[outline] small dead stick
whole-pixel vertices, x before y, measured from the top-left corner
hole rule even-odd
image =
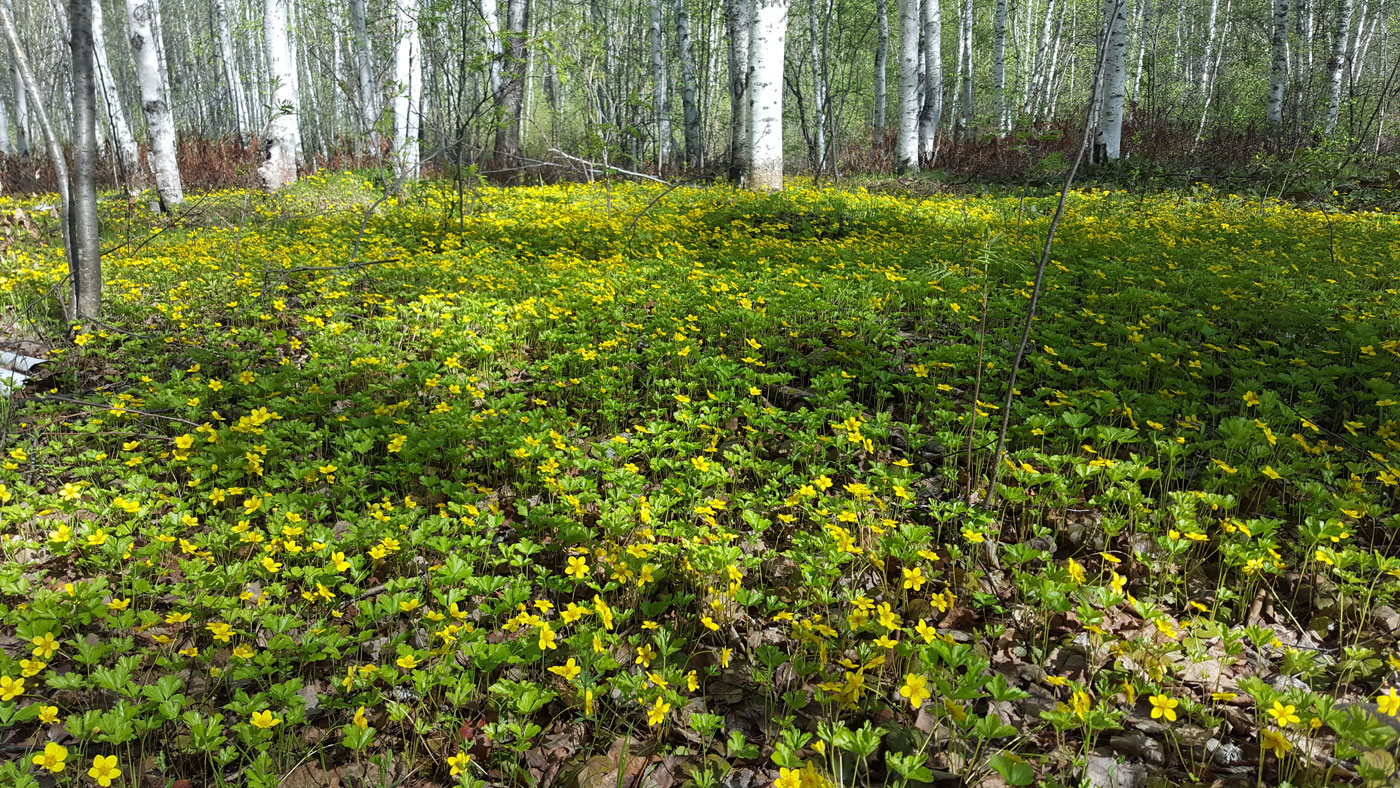
[[[970,506],[976,487],[973,475],[973,444],[978,412],[979,402],[984,370],[984,354],[987,326],[988,300],[990,284],[989,277],[990,260],[984,258],[984,284],[981,305],[977,365],[969,429],[965,448],[966,466],[969,480],[968,495],[968,502]]]
[[[181,418],[130,408],[119,408],[100,403],[56,395],[45,395],[35,398],[39,401],[48,401],[75,404],[106,411],[115,411],[120,410],[128,413],[185,424],[197,428],[202,427],[199,423]]]
[[[568,154],[552,148],[550,152],[564,159],[585,166],[590,173],[594,170],[601,170],[605,173],[613,172],[669,185],[669,181],[650,175],[625,169],[609,164],[600,165]]]
[[[1068,173],[1060,194],[1055,212],[1051,220],[1036,271],[1029,305],[1018,349],[1009,373],[1009,379],[991,472],[990,487],[986,503],[989,508],[997,502],[997,486],[1016,390],[1017,375],[1026,355],[1041,293],[1044,275],[1050,259],[1055,235],[1065,209],[1068,194],[1088,148],[1094,126],[1092,115],[1096,102],[1090,101],[1086,112],[1082,139],[1075,159]],[[1096,63],[1093,84],[1098,85],[1102,75],[1105,54],[1102,48]],[[1105,29],[1120,8],[1124,0],[1117,0],[1112,11],[1105,19]],[[992,565],[998,565],[992,540],[987,543]]]

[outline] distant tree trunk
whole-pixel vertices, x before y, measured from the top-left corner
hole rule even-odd
[[[814,126],[812,140],[812,161],[816,174],[820,176],[826,171],[828,160],[828,135],[830,123],[831,101],[826,44],[826,27],[834,10],[832,0],[826,0],[824,14],[820,11],[816,0],[808,0],[808,22],[810,45],[810,56],[813,79]]]
[[[3,29],[11,54],[14,71],[18,78],[20,91],[29,95],[35,106],[35,118],[45,142],[54,170],[59,199],[59,218],[65,253],[69,268],[72,303],[65,306],[66,316],[71,319],[76,317],[76,286],[79,278],[69,216],[71,204],[70,180],[64,153],[47,115],[39,85],[23,49],[10,4],[0,2],[0,25]]]
[[[1273,0],[1273,24],[1271,34],[1271,56],[1269,79],[1267,110],[1267,120],[1276,133],[1283,128],[1283,103],[1285,86],[1287,79],[1287,36],[1289,4],[1290,0]]]
[[[1129,108],[1125,113],[1125,118],[1130,119],[1132,115],[1132,107],[1140,100],[1140,88],[1149,34],[1149,26],[1151,18],[1151,0],[1141,0],[1138,48],[1135,63],[1133,81],[1130,96]]]
[[[126,181],[125,185],[134,193],[138,193],[148,185],[137,144],[124,111],[123,104],[109,65],[105,39],[102,8],[99,0],[93,0],[91,6],[93,46],[97,82],[103,97],[110,134]]]
[[[395,92],[393,101],[395,165],[400,178],[415,178],[419,161],[418,125],[421,114],[422,68],[421,57],[421,43],[418,21],[419,8],[414,0],[395,0],[397,39],[395,51]]]
[[[749,88],[751,120],[749,141],[750,161],[748,187],[759,191],[775,191],[783,189],[783,117],[782,108],[786,29],[788,18],[788,0],[755,0],[750,51],[750,81]]]
[[[919,122],[920,156],[922,162],[931,164],[935,156],[937,132],[942,120],[944,83],[941,51],[942,33],[940,0],[922,0],[924,80],[923,101]]]
[[[730,109],[729,179],[733,182],[739,182],[748,169],[748,142],[749,130],[748,95],[750,39],[752,32],[751,18],[752,10],[751,0],[725,0],[726,26],[729,40],[728,59],[728,82]]]
[[[68,215],[76,281],[74,285],[76,318],[81,319],[96,317],[100,309],[102,286],[96,192],[97,146],[96,133],[96,81],[93,0],[70,0],[69,35],[72,62],[73,160],[73,183],[70,197],[71,209]]]
[[[529,0],[508,0],[506,27],[508,37],[503,61],[501,90],[496,94],[497,113],[499,120],[495,137],[494,168],[502,171],[519,167],[522,162],[521,136],[526,74],[528,59],[526,32],[529,26]]]
[[[876,0],[876,12],[878,33],[874,67],[874,104],[873,137],[874,143],[877,147],[883,145],[886,131],[887,81],[889,38],[888,0]]]
[[[898,175],[910,169],[918,170],[919,54],[919,12],[920,0],[899,0],[898,97],[898,121],[896,138],[894,170]]]
[[[168,212],[183,203],[183,194],[176,156],[176,135],[172,110],[169,101],[163,72],[160,68],[159,49],[154,32],[154,0],[128,0],[129,30],[130,42],[135,61],[142,103],[151,139],[151,163],[162,208]]]
[[[288,0],[265,0],[264,23],[265,46],[270,75],[273,83],[271,116],[263,136],[264,163],[258,168],[266,191],[275,191],[295,183],[297,179],[297,152],[300,147],[298,117],[298,97],[295,89],[294,68],[288,31],[289,17]]]
[[[960,27],[959,77],[961,88],[959,103],[960,115],[956,137],[960,140],[965,140],[970,134],[975,115],[974,108],[974,98],[973,27],[974,15],[973,0],[962,0]]]
[[[251,129],[244,108],[246,101],[244,95],[244,87],[232,35],[232,30],[227,8],[227,0],[211,0],[211,13],[217,34],[219,48],[225,79],[228,85],[228,96],[236,136],[240,143],[245,141]]]
[[[675,0],[674,9],[677,33],[677,44],[681,70],[681,85],[686,165],[692,168],[699,167],[702,161],[701,120],[697,99],[697,82],[696,67],[692,51],[689,17],[685,0]]]
[[[1339,116],[1346,63],[1348,56],[1348,41],[1354,4],[1353,0],[1341,0],[1338,15],[1336,21],[1327,65],[1328,71],[1328,96],[1323,118],[1320,127],[1323,134],[1330,134],[1335,130]]]
[[[1211,0],[1209,15],[1206,31],[1204,56],[1201,61],[1199,78],[1201,95],[1206,96],[1210,94],[1212,86],[1213,71],[1211,67],[1218,38],[1219,0]],[[1220,42],[1223,46],[1223,36]]]
[[[1105,28],[1103,45],[1104,49],[1100,95],[1100,107],[1095,145],[1095,159],[1100,163],[1115,161],[1120,157],[1126,75],[1127,26],[1125,0],[1105,0],[1104,11]]]
[[[658,168],[664,167],[670,159],[670,146],[672,138],[671,122],[668,107],[667,87],[668,77],[664,59],[663,10],[663,0],[650,0],[650,17],[649,36],[654,125],[653,129],[656,136],[656,155]]]
[[[0,95],[0,153],[11,154],[15,152],[10,136],[9,127],[8,107],[2,95]]]
[[[367,29],[366,18],[366,0],[349,0],[356,69],[356,89],[358,108],[358,121],[367,146],[374,148],[374,130],[379,113],[378,98],[373,76],[373,61]]]
[[[1007,0],[996,0],[994,20],[993,55],[994,108],[999,131],[1004,134],[1010,130],[1010,114],[1007,110],[1005,65],[1006,55]]]
[[[15,105],[15,124],[14,147],[16,153],[22,156],[29,154],[30,144],[30,130],[28,106],[29,98],[18,63],[12,59],[11,80]],[[15,13],[13,0],[0,0],[0,6],[10,13],[13,21]]]
[[[498,94],[501,89],[502,73],[502,58],[503,54],[501,41],[499,13],[497,0],[480,0],[480,12],[483,20],[485,45],[488,59],[489,89],[493,96]]]

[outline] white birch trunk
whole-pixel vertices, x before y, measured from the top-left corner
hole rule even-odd
[[[395,51],[395,91],[392,104],[394,127],[393,145],[396,167],[400,178],[416,177],[419,160],[418,120],[420,116],[422,78],[421,43],[418,22],[419,10],[414,0],[395,0],[397,39]]]
[[[973,0],[962,0],[962,11],[960,29],[959,79],[961,88],[959,102],[958,139],[964,139],[970,134],[974,116],[974,98],[973,29],[974,13]]]
[[[650,0],[650,18],[649,35],[651,78],[652,82],[653,116],[655,120],[657,168],[665,167],[670,158],[670,147],[672,136],[667,94],[667,73],[664,60],[663,15],[663,0]]]
[[[1006,54],[1007,0],[996,0],[994,19],[993,58],[994,109],[999,131],[1004,134],[1010,130],[1010,117],[1006,104],[1006,70],[1005,66]]]
[[[1126,0],[1105,0],[1104,11],[1105,27],[1103,60],[1100,95],[1100,105],[1095,146],[1097,158],[1101,163],[1114,161],[1120,158],[1126,80],[1127,36]]]
[[[728,60],[728,84],[730,103],[730,144],[729,179],[738,182],[748,170],[748,99],[747,95],[752,7],[750,0],[725,0],[725,21],[729,39]]]
[[[0,153],[9,154],[13,154],[15,151],[11,141],[9,127],[8,106],[1,94],[0,97]]]
[[[788,18],[788,0],[755,0],[751,25],[749,101],[750,107],[749,147],[750,157],[748,187],[759,191],[775,191],[783,189],[783,125],[782,108],[785,47]]]
[[[216,30],[224,74],[228,87],[236,134],[240,141],[246,139],[251,130],[245,109],[244,87],[238,63],[227,7],[227,0],[211,0],[211,12]]]
[[[1211,81],[1213,77],[1213,71],[1211,67],[1217,42],[1219,13],[1219,0],[1211,0],[1204,55],[1201,62],[1200,71],[1200,89],[1203,96],[1208,95],[1211,91]]]
[[[146,182],[137,144],[123,108],[123,104],[110,68],[106,47],[102,8],[100,0],[93,0],[92,4],[94,51],[97,76],[97,86],[106,108],[106,116],[115,150],[127,181],[127,185],[135,194],[144,189]]]
[[[898,119],[894,165],[896,174],[911,169],[918,170],[919,54],[919,12],[920,0],[899,0],[898,85]]]
[[[288,0],[265,0],[264,23],[265,50],[272,82],[272,113],[263,136],[264,163],[258,169],[266,190],[275,191],[295,183],[297,179],[297,152],[300,146],[298,119],[298,97],[295,89],[294,68],[288,32],[289,9]]]
[[[942,121],[944,83],[941,46],[942,42],[942,30],[940,0],[923,0],[922,7],[923,39],[923,56],[925,77],[919,127],[919,145],[921,161],[931,163],[935,157],[938,128]]]
[[[1353,11],[1353,0],[1341,0],[1328,61],[1328,96],[1322,121],[1320,125],[1323,134],[1331,134],[1336,128],[1340,111],[1341,99],[1348,53],[1348,46],[1351,18]]]
[[[489,88],[492,96],[496,96],[500,92],[502,80],[502,61],[503,52],[500,31],[500,20],[497,0],[480,0],[479,8],[483,21],[485,42],[488,58]]]
[[[379,114],[379,101],[373,78],[373,61],[367,29],[365,0],[349,0],[356,70],[356,92],[358,105],[358,119],[361,133],[366,135],[366,141],[372,144],[373,131]]]
[[[1130,109],[1125,112],[1125,118],[1131,118],[1131,107],[1140,100],[1140,88],[1149,36],[1149,26],[1151,18],[1151,0],[1142,0],[1141,4],[1138,47],[1135,63],[1133,81],[1130,94],[1131,100]]]
[[[19,64],[12,59],[11,78],[15,109],[15,120],[14,151],[20,155],[28,155],[30,148],[30,127],[28,105],[29,98],[23,80]],[[17,26],[20,22],[13,5],[13,0],[0,0],[4,7],[11,15]]]
[[[701,124],[700,110],[697,101],[697,79],[696,68],[691,45],[691,34],[686,0],[675,0],[674,7],[676,26],[678,55],[681,68],[681,87],[683,110],[683,126],[686,164],[691,167],[699,167],[702,161]]]
[[[877,44],[874,67],[874,100],[873,139],[876,146],[881,146],[884,142],[886,128],[888,51],[889,41],[888,0],[876,0],[877,32]]]
[[[1282,128],[1283,120],[1283,104],[1285,85],[1287,81],[1287,38],[1288,16],[1290,0],[1273,0],[1273,21],[1271,33],[1271,57],[1269,75],[1267,110],[1267,120],[1276,132]]]
[[[142,107],[146,118],[151,141],[150,157],[158,194],[164,211],[172,210],[183,202],[182,185],[176,157],[176,130],[154,35],[154,0],[128,0],[128,29],[140,88]]]

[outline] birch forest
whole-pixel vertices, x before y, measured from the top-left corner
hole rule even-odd
[[[1072,134],[1091,103],[1094,162],[1150,154],[1189,164],[1223,143],[1258,153],[1339,138],[1376,153],[1394,140],[1400,40],[1396,10],[1385,0],[1163,0],[1106,0],[1103,5],[1072,0],[814,0],[771,5],[730,0],[565,3],[549,0],[461,3],[306,0],[145,0],[106,8],[94,0],[92,38],[96,65],[98,134],[104,176],[138,188],[154,183],[163,203],[180,203],[179,146],[215,140],[263,147],[265,183],[272,188],[335,162],[383,155],[408,177],[470,165],[498,177],[523,174],[565,155],[656,173],[744,173],[753,156],[816,175],[932,167],[964,143],[1009,146],[1052,130]],[[69,54],[69,10],[54,0],[7,0],[17,50],[29,59],[38,83],[27,90],[14,56],[0,95],[0,150],[11,155],[44,155],[43,135],[31,106],[67,107],[76,81]],[[68,112],[50,113],[61,144],[74,138]],[[751,128],[760,147],[749,150]]]
[[[0,0],[0,788],[1393,788],[1400,779],[1400,0]]]

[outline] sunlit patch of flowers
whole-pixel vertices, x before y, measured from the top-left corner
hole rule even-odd
[[[55,353],[53,387],[91,406],[27,399],[11,416],[29,436],[0,453],[1,591],[0,726],[28,736],[60,723],[71,737],[0,768],[0,778],[77,771],[106,786],[162,752],[163,778],[213,785],[234,773],[268,786],[310,757],[333,768],[389,753],[443,784],[530,783],[524,764],[562,748],[580,762],[624,739],[674,754],[703,785],[736,768],[781,786],[825,786],[837,779],[929,783],[935,770],[1026,785],[1120,729],[1238,740],[1280,779],[1312,766],[1309,753],[1377,750],[1397,713],[1395,642],[1378,636],[1376,613],[1400,593],[1400,560],[1390,545],[1400,484],[1400,297],[1400,224],[1385,215],[1320,213],[1229,199],[1085,193],[1072,197],[1018,397],[994,510],[967,502],[987,500],[1007,367],[1048,202],[1007,198],[909,200],[805,188],[770,198],[718,190],[565,186],[483,191],[466,207],[450,186],[431,184],[377,209],[359,241],[361,267],[345,267],[369,201],[360,183],[347,178],[336,201],[313,190],[255,200],[248,226],[190,225],[106,260],[111,326],[89,325]],[[36,245],[1,272],[16,299],[41,292],[60,277],[61,258]],[[109,231],[144,232],[148,220],[107,213]],[[1221,685],[1186,679],[1200,662],[1219,667]],[[83,388],[100,365],[122,384]],[[209,196],[214,206],[242,205],[242,192]],[[990,337],[977,338],[985,290]]]

